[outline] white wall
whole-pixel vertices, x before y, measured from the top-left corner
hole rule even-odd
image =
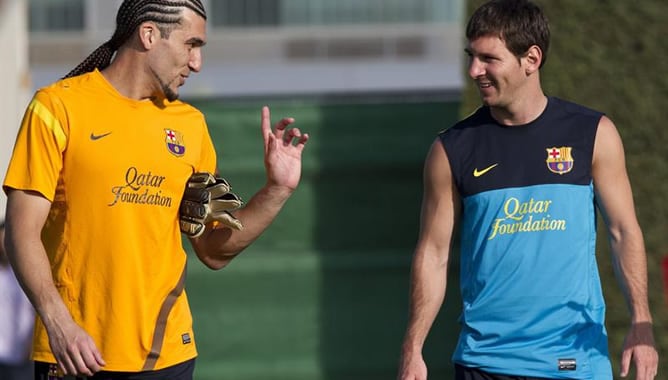
[[[0,176],[4,181],[6,169],[23,112],[31,95],[31,83],[28,62],[27,7],[27,0],[0,0],[0,46],[2,46],[2,59],[0,59],[0,71],[3,75],[3,83],[0,87]],[[6,204],[6,197],[3,191],[0,195],[0,218],[4,219],[4,215]]]

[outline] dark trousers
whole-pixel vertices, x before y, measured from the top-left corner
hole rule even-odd
[[[57,367],[53,363],[35,362],[35,375],[34,380],[193,380],[193,376],[195,365],[195,359],[194,359],[160,370],[139,372],[122,372],[102,371],[97,373],[92,377],[78,377],[70,376],[58,377],[53,375]]]
[[[27,361],[20,364],[12,364],[0,363],[0,380],[29,380],[33,379],[34,370],[32,361]]]
[[[458,364],[455,364],[455,380],[550,380],[546,378],[529,377],[523,376],[518,376],[499,374],[494,374],[483,371],[478,369],[466,367],[462,366]]]

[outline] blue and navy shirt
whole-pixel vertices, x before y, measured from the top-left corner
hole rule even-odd
[[[550,96],[546,110],[533,122],[519,126],[504,126],[493,120],[488,107],[482,107],[469,117],[440,134],[462,202],[461,249],[461,287],[463,310],[460,320],[462,329],[453,359],[456,363],[494,373],[549,378],[612,379],[604,320],[605,308],[595,256],[596,215],[592,173],[592,160],[596,132],[602,113]]]

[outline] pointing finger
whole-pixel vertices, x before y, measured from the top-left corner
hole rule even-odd
[[[261,119],[261,128],[265,143],[265,146],[268,141],[268,138],[271,133],[270,114],[270,112],[269,107],[265,106],[263,108],[262,106]]]

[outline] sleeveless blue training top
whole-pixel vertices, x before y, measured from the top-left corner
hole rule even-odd
[[[453,359],[456,363],[494,373],[560,379],[612,379],[604,320],[605,308],[595,256],[596,216],[591,167],[596,130],[602,114],[570,102],[550,97],[545,111],[533,122],[520,126],[503,126],[492,118],[488,107],[482,107],[469,117],[440,134],[462,202],[461,247],[461,288],[463,311],[460,320],[462,329]]]

